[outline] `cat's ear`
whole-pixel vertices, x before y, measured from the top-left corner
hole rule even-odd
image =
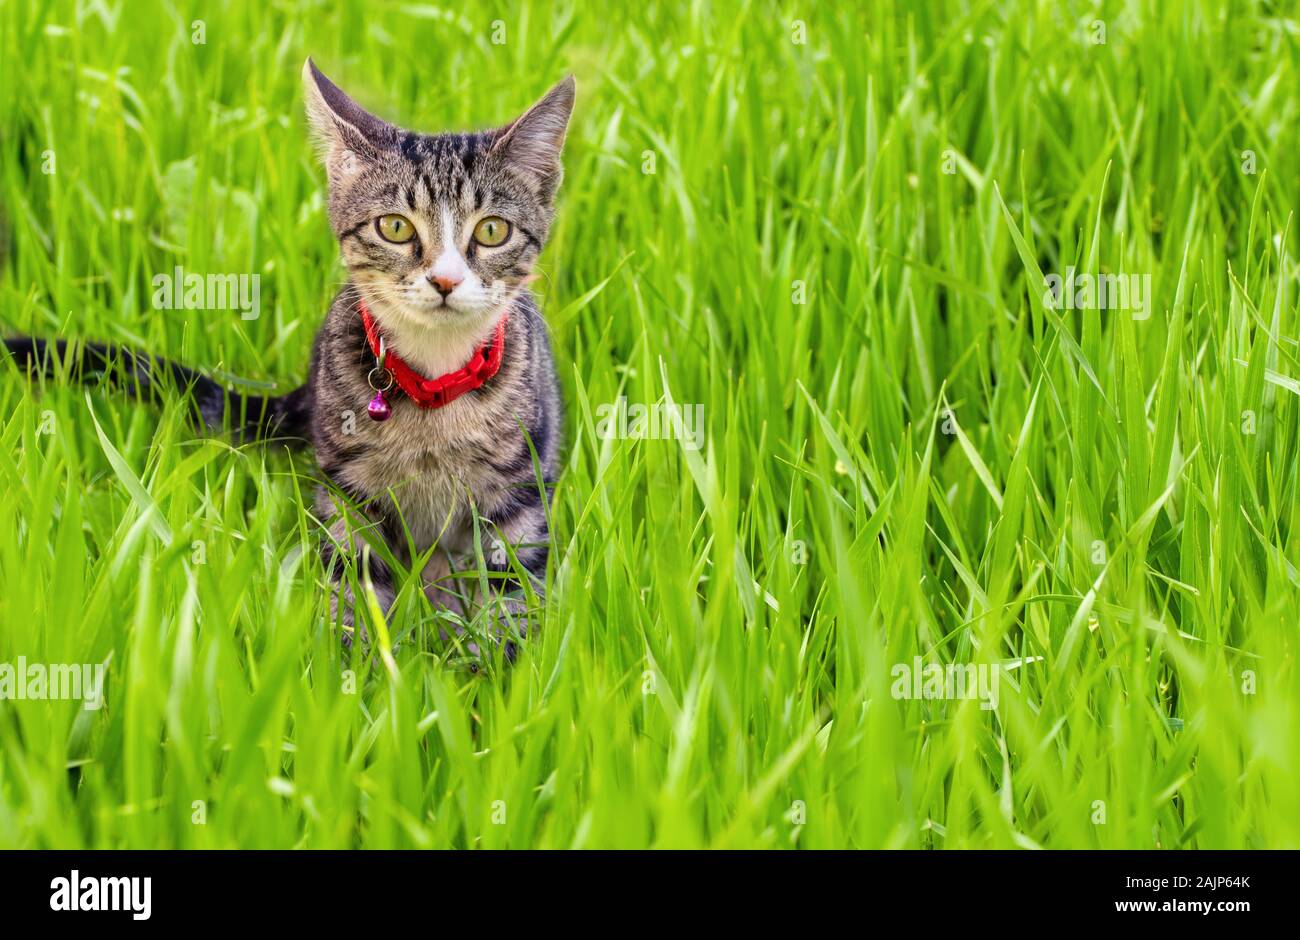
[[[331,183],[343,182],[359,171],[363,163],[377,159],[382,152],[396,146],[399,134],[395,127],[369,113],[350,98],[317,68],[309,57],[303,68],[307,115]]]
[[[537,185],[541,198],[550,201],[562,178],[561,153],[568,124],[575,100],[575,81],[571,75],[562,80],[524,114],[498,133],[492,149]]]

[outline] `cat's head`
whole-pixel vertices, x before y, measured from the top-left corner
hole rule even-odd
[[[422,134],[403,130],[365,111],[307,60],[303,70],[309,121],[318,140],[329,181],[329,216],[352,280],[381,319],[398,320],[404,329],[466,330],[491,321],[529,279],[553,220],[553,200],[562,176],[561,151],[575,95],[573,77],[564,79],[518,119],[498,129],[469,133]]]

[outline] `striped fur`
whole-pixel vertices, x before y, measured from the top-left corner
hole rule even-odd
[[[563,408],[544,322],[526,285],[553,221],[553,199],[562,177],[560,154],[575,91],[569,77],[521,117],[502,128],[477,133],[424,135],[399,129],[365,112],[307,61],[304,69],[308,114],[330,180],[329,217],[350,275],[316,335],[308,382],[285,396],[263,397],[236,395],[195,370],[120,347],[16,337],[5,342],[19,365],[32,371],[106,374],[144,398],[188,390],[202,425],[232,429],[239,439],[273,436],[310,441],[327,482],[316,494],[316,511],[330,526],[323,550],[332,579],[331,610],[350,640],[355,607],[341,574],[364,559],[380,604],[390,606],[397,589],[383,554],[409,565],[433,550],[421,574],[430,600],[466,615],[490,605],[508,656],[515,650],[506,627],[526,632],[527,619],[512,557],[540,590],[549,551],[545,498],[559,471]],[[368,378],[375,366],[357,308],[364,298],[391,349],[429,378],[460,368],[492,333],[503,312],[509,315],[502,365],[493,379],[442,408],[422,410],[395,388],[389,394],[393,417],[382,423],[369,421],[366,408],[374,393]],[[393,213],[409,221],[416,236],[400,244],[383,238],[378,220]],[[491,247],[474,238],[477,223],[488,217],[506,220],[510,236]],[[482,558],[489,577],[458,577]],[[490,597],[464,589],[487,581]]]
[[[317,338],[309,383],[312,415],[311,436],[321,468],[334,486],[318,495],[318,513],[332,520],[331,561],[357,554],[366,540],[381,539],[403,564],[437,546],[423,573],[430,599],[465,613],[488,600],[465,591],[476,579],[454,577],[482,559],[490,573],[511,572],[513,555],[539,587],[547,561],[546,489],[558,475],[562,406],[544,323],[526,286],[553,221],[553,198],[561,178],[560,152],[573,100],[573,79],[565,80],[514,123],[487,132],[426,135],[402,130],[364,111],[308,62],[304,69],[308,115],[330,180],[329,214],[351,281],[336,298]],[[488,339],[504,311],[509,315],[502,368],[482,387],[438,409],[421,409],[396,390],[389,392],[393,418],[379,424],[363,417],[373,392],[367,377],[375,365],[357,311],[363,298],[393,351],[427,377],[458,369]],[[369,577],[382,603],[390,604],[396,588],[379,552],[371,551]],[[489,216],[506,220],[510,234],[503,244],[489,247],[474,239],[475,226]],[[397,245],[383,236],[376,220],[397,213],[415,229],[411,240]],[[352,621],[351,598],[335,593],[334,604],[345,623]],[[361,512],[360,525],[345,522],[340,499]],[[511,578],[490,579],[498,598],[512,589]],[[447,294],[433,285],[443,274],[457,285]],[[512,618],[521,613],[517,589],[509,605]]]

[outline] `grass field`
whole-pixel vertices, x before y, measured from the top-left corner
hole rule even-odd
[[[300,70],[307,55],[373,111],[420,130],[489,126],[513,117],[568,71],[579,81],[560,212],[538,283],[568,400],[567,465],[555,496],[551,584],[541,629],[513,668],[463,669],[434,641],[436,614],[411,584],[389,619],[394,655],[349,658],[328,623],[316,521],[303,506],[316,474],[311,455],[194,436],[179,401],[161,409],[55,380],[35,389],[7,363],[0,373],[0,663],[107,664],[103,703],[0,700],[0,847],[1300,847],[1300,535],[1300,363],[1295,208],[1300,191],[1300,22],[1291,3],[753,3],[290,4],[0,0],[0,320],[6,333],[109,339],[284,390],[304,378],[311,337],[342,277],[302,116]],[[175,270],[259,275],[261,312],[155,309],[152,278]],[[597,416],[617,399],[702,405],[703,442],[602,437]],[[1145,309],[1056,309],[1043,285],[1069,271],[1147,278]],[[997,699],[898,697],[897,674],[923,664],[972,664],[999,678]]]

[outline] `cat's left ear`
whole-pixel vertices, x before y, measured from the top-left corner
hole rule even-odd
[[[399,133],[397,128],[368,112],[350,98],[317,68],[309,57],[304,65],[303,74],[308,119],[319,146],[331,185],[345,181],[357,172],[363,163],[376,160],[383,151],[393,149],[397,144]]]
[[[540,197],[547,201],[552,198],[562,178],[561,154],[568,124],[575,100],[576,86],[575,79],[571,75],[562,80],[524,114],[500,132],[492,148],[493,153],[499,154],[537,186]]]

